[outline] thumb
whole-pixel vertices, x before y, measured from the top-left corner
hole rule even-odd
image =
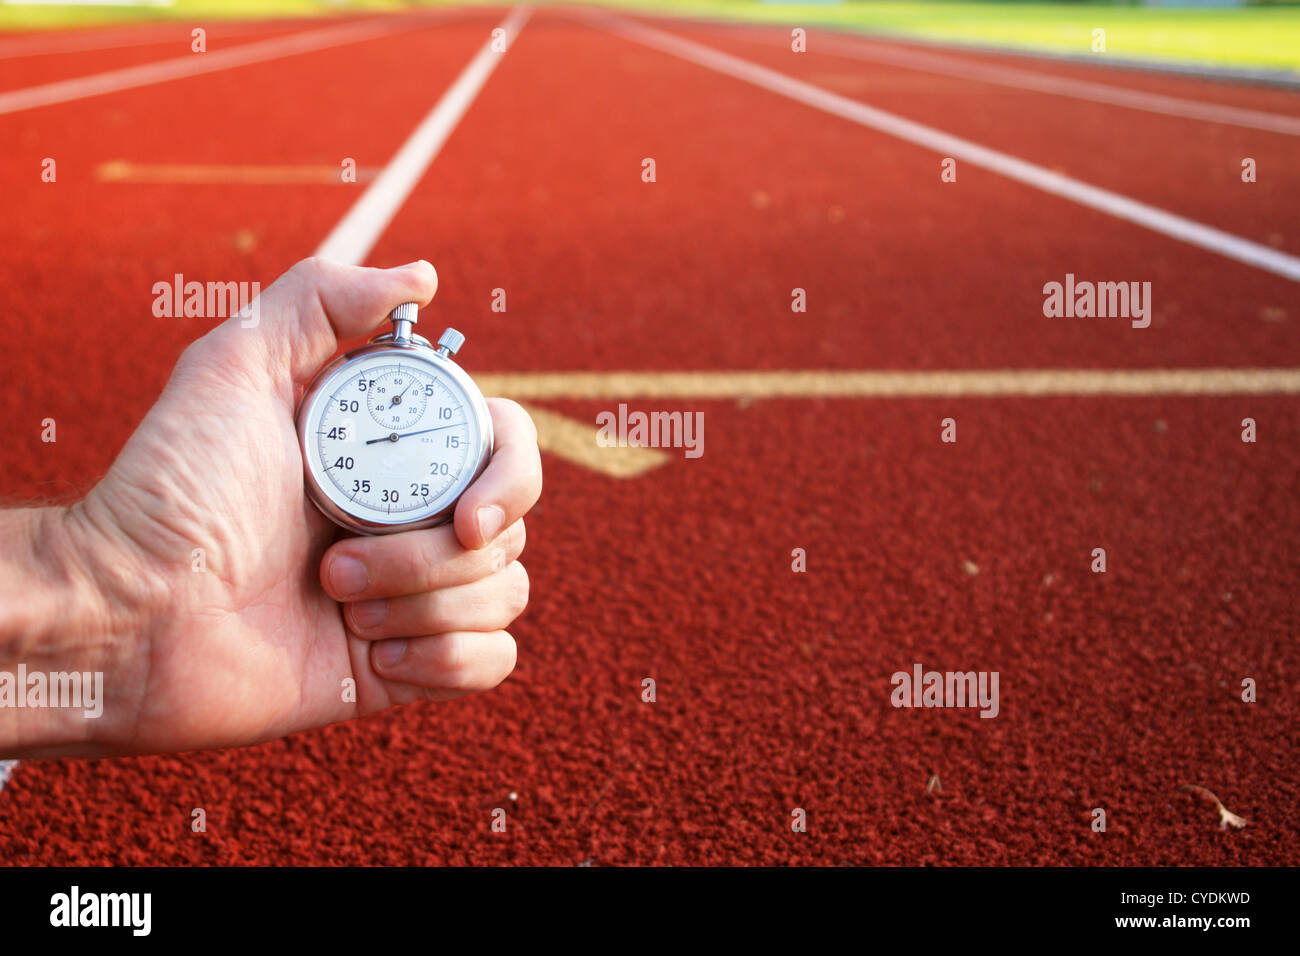
[[[213,333],[240,339],[246,347],[260,341],[271,369],[288,370],[294,385],[307,380],[337,349],[339,340],[372,332],[380,326],[395,307],[407,301],[427,305],[436,293],[438,280],[434,267],[424,259],[392,269],[351,266],[319,258],[309,258],[298,262],[260,295],[251,309],[229,319]]]

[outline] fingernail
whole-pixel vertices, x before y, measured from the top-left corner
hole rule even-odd
[[[330,567],[330,580],[336,596],[345,598],[362,592],[369,586],[369,577],[365,565],[354,557],[338,556],[332,560]]]
[[[360,602],[351,605],[350,616],[355,627],[359,629],[371,628],[377,626],[386,619],[388,612],[388,601],[380,599]]]
[[[476,513],[478,526],[483,543],[487,543],[494,539],[501,530],[504,524],[505,516],[503,509],[495,505],[480,507]]]
[[[376,666],[382,670],[392,670],[403,658],[407,650],[408,643],[407,639],[390,639],[378,643],[374,651]]]

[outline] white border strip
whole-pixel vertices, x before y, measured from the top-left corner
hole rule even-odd
[[[1055,172],[1010,155],[887,112],[701,44],[626,19],[592,16],[588,18],[603,28],[638,43],[754,85],[825,112],[987,170],[1042,191],[1125,220],[1186,243],[1300,283],[1300,258]]]
[[[347,264],[361,264],[437,155],[504,55],[493,49],[495,39],[489,39],[373,182],[317,249],[315,255]],[[531,15],[531,7],[514,7],[497,29],[503,30],[506,51]]]
[[[213,52],[189,54],[174,58],[7,92],[0,92],[0,115],[101,95],[352,43],[426,26],[406,20],[396,24],[385,18],[365,21],[359,24],[338,25],[254,42]]]

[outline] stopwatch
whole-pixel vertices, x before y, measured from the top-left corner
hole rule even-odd
[[[325,366],[306,388],[297,413],[297,429],[304,465],[305,485],[311,499],[326,516],[344,528],[364,534],[384,534],[442,524],[452,519],[456,501],[487,465],[493,446],[492,423],[485,399],[469,375],[452,360],[466,340],[460,332],[448,327],[435,347],[414,332],[419,305],[405,302],[390,313],[391,329]]]

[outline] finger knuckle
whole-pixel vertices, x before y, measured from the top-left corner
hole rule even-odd
[[[506,557],[507,562],[515,560],[523,553],[527,537],[524,519],[519,519],[507,529],[507,536],[503,546],[503,551]]]
[[[447,621],[446,604],[441,592],[435,590],[420,595],[407,598],[402,603],[406,605],[401,616],[402,625],[408,629],[427,634],[439,633],[449,628]]]
[[[399,543],[395,538],[390,540],[397,546],[391,565],[392,583],[398,584],[415,591],[431,589],[436,564],[424,545],[417,545],[409,541]]]
[[[500,665],[500,670],[493,686],[502,682],[513,672],[517,662],[517,644],[509,633],[503,631],[504,643],[503,654]]]
[[[507,595],[507,605],[511,613],[512,619],[523,613],[528,604],[530,596],[530,577],[522,564],[516,561],[507,568],[510,578]]]
[[[457,633],[445,635],[439,658],[439,685],[449,690],[466,691],[474,689],[476,672],[471,652],[464,635]]]
[[[512,402],[522,419],[526,424],[526,431],[530,438],[531,442],[535,444],[538,439],[538,431],[535,423],[530,413],[523,406],[516,402]]]
[[[531,415],[525,407],[511,399],[498,397],[491,400],[499,405],[504,414],[518,419],[522,424],[524,432],[532,443],[536,443],[538,438],[538,431]]]
[[[311,256],[300,260],[290,268],[289,274],[309,280],[316,278],[323,272],[328,261],[318,256]]]

